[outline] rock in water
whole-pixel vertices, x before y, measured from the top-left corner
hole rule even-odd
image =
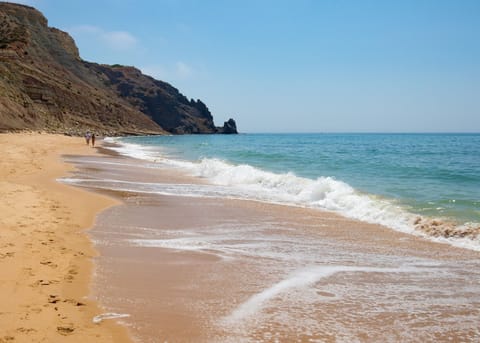
[[[218,133],[229,134],[238,134],[238,133],[235,120],[230,118],[228,121],[224,122],[224,126],[222,128],[218,128]]]

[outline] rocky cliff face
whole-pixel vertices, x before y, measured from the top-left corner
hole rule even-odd
[[[236,134],[236,127],[216,128],[211,114],[206,105],[199,100],[189,100],[171,85],[142,74],[138,69],[132,67],[101,65],[81,60],[78,50],[72,38],[65,32],[49,27],[46,18],[32,7],[0,2],[0,131],[27,129],[42,129],[54,132],[68,132],[76,135],[88,129],[111,135],[119,134],[206,133],[226,133],[233,130]]]

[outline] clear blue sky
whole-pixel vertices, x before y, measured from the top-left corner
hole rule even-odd
[[[185,0],[68,0],[22,0],[43,12],[50,25],[69,32],[76,40],[82,58],[100,63],[132,65],[157,78],[171,83],[189,98],[201,99],[209,106],[218,126],[231,116],[235,118],[241,132],[472,132],[480,132],[480,0],[380,0],[376,1],[360,0],[239,0],[235,1]]]

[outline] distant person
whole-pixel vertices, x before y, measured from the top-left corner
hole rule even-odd
[[[86,144],[88,145],[90,144],[91,134],[88,130],[87,133],[85,135]]]
[[[96,146],[95,145],[95,134],[93,134],[91,135],[92,147]]]

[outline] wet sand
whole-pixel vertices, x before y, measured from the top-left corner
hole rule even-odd
[[[95,158],[70,158],[80,168],[74,177],[91,180],[83,185],[123,201],[123,205],[110,208],[101,214],[90,234],[100,254],[95,260],[94,295],[110,311],[131,316],[122,320],[138,342],[417,342],[474,342],[480,340],[480,253],[436,243],[379,226],[346,219],[335,214],[309,209],[230,199],[187,197],[140,192],[130,190],[112,191],[104,180],[119,180],[132,189],[140,186],[135,182],[189,185],[205,181],[191,178],[171,169],[112,155]]]
[[[83,139],[57,135],[19,133],[0,135],[1,162],[0,179],[0,342],[130,342],[126,329],[111,321],[94,324],[91,319],[104,311],[89,298],[92,269],[92,257],[97,255],[84,231],[92,226],[97,213],[117,203],[113,199],[55,182],[56,178],[67,175],[74,168],[62,161],[61,154],[95,155],[95,149],[87,147]]]

